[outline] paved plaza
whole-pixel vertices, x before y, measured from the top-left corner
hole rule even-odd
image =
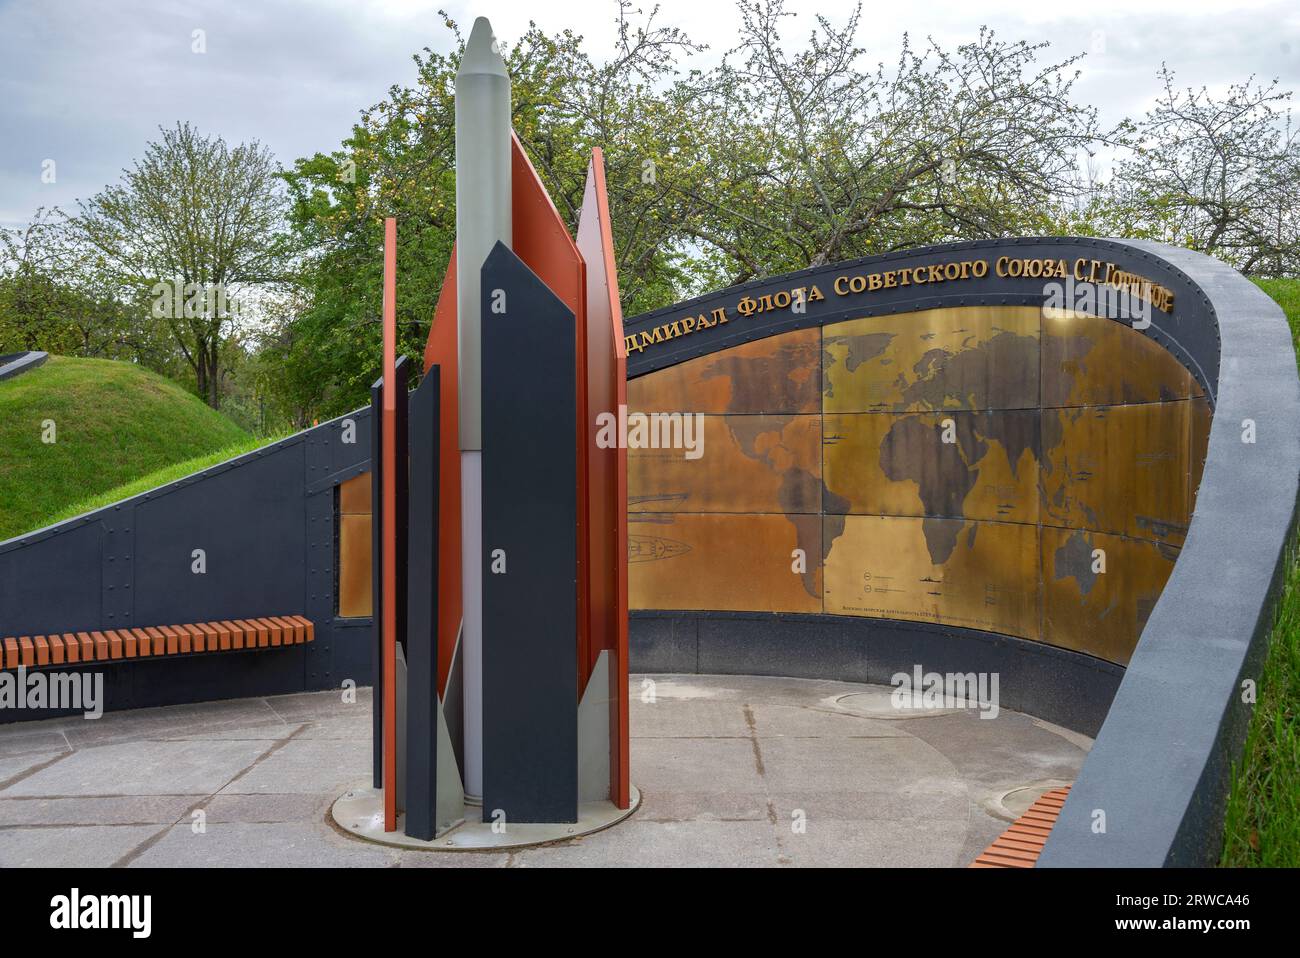
[[[642,866],[965,866],[1044,790],[1074,780],[1091,740],[1025,715],[1004,710],[990,720],[976,710],[900,711],[892,707],[889,688],[826,681],[730,676],[631,676],[631,771],[644,803],[628,821],[602,832],[556,845],[497,853],[407,851],[346,837],[329,819],[329,807],[344,790],[368,783],[372,707],[368,688],[347,705],[340,691],[245,699],[109,714],[94,722],[76,718],[0,726],[0,867],[51,866]]]

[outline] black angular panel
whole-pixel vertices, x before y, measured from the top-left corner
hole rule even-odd
[[[482,267],[483,604],[484,820],[503,811],[507,822],[576,822],[578,803],[577,726],[576,360],[574,314],[508,248],[498,243]]]
[[[427,372],[420,386],[411,397],[409,409],[409,490],[406,576],[408,609],[406,643],[407,677],[406,722],[405,833],[412,837],[427,840],[434,838],[436,826],[437,711],[437,638],[439,417],[439,369],[436,365]]]

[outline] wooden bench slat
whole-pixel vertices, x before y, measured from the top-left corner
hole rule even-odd
[[[270,641],[270,632],[268,626],[259,619],[248,620],[253,627],[256,637],[257,648],[262,648],[269,647]]]
[[[977,857],[970,867],[996,867],[1029,868],[1034,867],[1057,820],[1070,789],[1066,787],[1049,790],[1037,798],[987,849]]]
[[[258,647],[258,628],[252,621],[244,619],[234,620],[234,624],[241,628],[243,633],[244,649],[252,649]]]
[[[269,619],[263,617],[256,620],[260,628],[264,630],[267,636],[267,644],[271,646],[278,646],[282,644],[282,629]]]
[[[222,620],[219,625],[225,632],[228,637],[229,644],[228,648],[238,650],[244,648],[243,631],[233,620]],[[223,645],[223,649],[228,647]]]
[[[272,619],[282,628],[282,640],[283,644],[288,645],[299,644],[301,640],[298,634],[300,629],[296,624],[281,616],[277,616]]]
[[[199,653],[204,650],[213,653],[221,648],[217,640],[218,635],[217,630],[207,623],[197,623],[195,627],[194,652]]]
[[[68,664],[73,665],[157,656],[171,656],[191,653],[257,649],[295,645],[314,641],[314,623],[303,615],[266,615],[251,619],[235,619],[177,625],[130,627],[28,636],[11,636],[0,638],[0,669],[35,668]]]
[[[190,625],[169,625],[156,627],[163,640],[167,655],[172,655],[191,652],[195,650],[194,643],[195,636],[194,627]]]

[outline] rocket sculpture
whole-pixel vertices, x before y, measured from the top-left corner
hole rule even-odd
[[[383,831],[428,841],[476,815],[492,823],[574,823],[581,805],[598,801],[629,809],[627,701],[626,451],[596,445],[597,417],[626,403],[626,359],[601,151],[593,150],[575,243],[511,128],[510,86],[506,66],[485,18],[474,22],[456,78],[457,236],[424,355],[425,378],[408,397],[406,360],[395,359],[395,226],[386,226],[384,377],[374,390],[376,696],[374,784],[382,798]]]

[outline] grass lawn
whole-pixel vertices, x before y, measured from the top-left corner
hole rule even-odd
[[[1278,607],[1263,672],[1258,681],[1258,699],[1250,723],[1244,755],[1234,774],[1226,811],[1222,866],[1300,867],[1300,568],[1297,564],[1297,546],[1293,543],[1285,585]],[[1287,315],[1295,341],[1300,350],[1300,280],[1262,280],[1257,283],[1282,306]]]
[[[108,490],[77,501],[42,520],[40,526],[47,525],[77,516],[151,490],[277,441],[291,434],[286,432],[283,436],[249,437],[213,452],[172,464]]]
[[[116,488],[139,479],[203,457],[215,462],[262,443],[173,382],[131,364],[104,360],[51,357],[44,366],[0,384],[0,542],[121,497]]]

